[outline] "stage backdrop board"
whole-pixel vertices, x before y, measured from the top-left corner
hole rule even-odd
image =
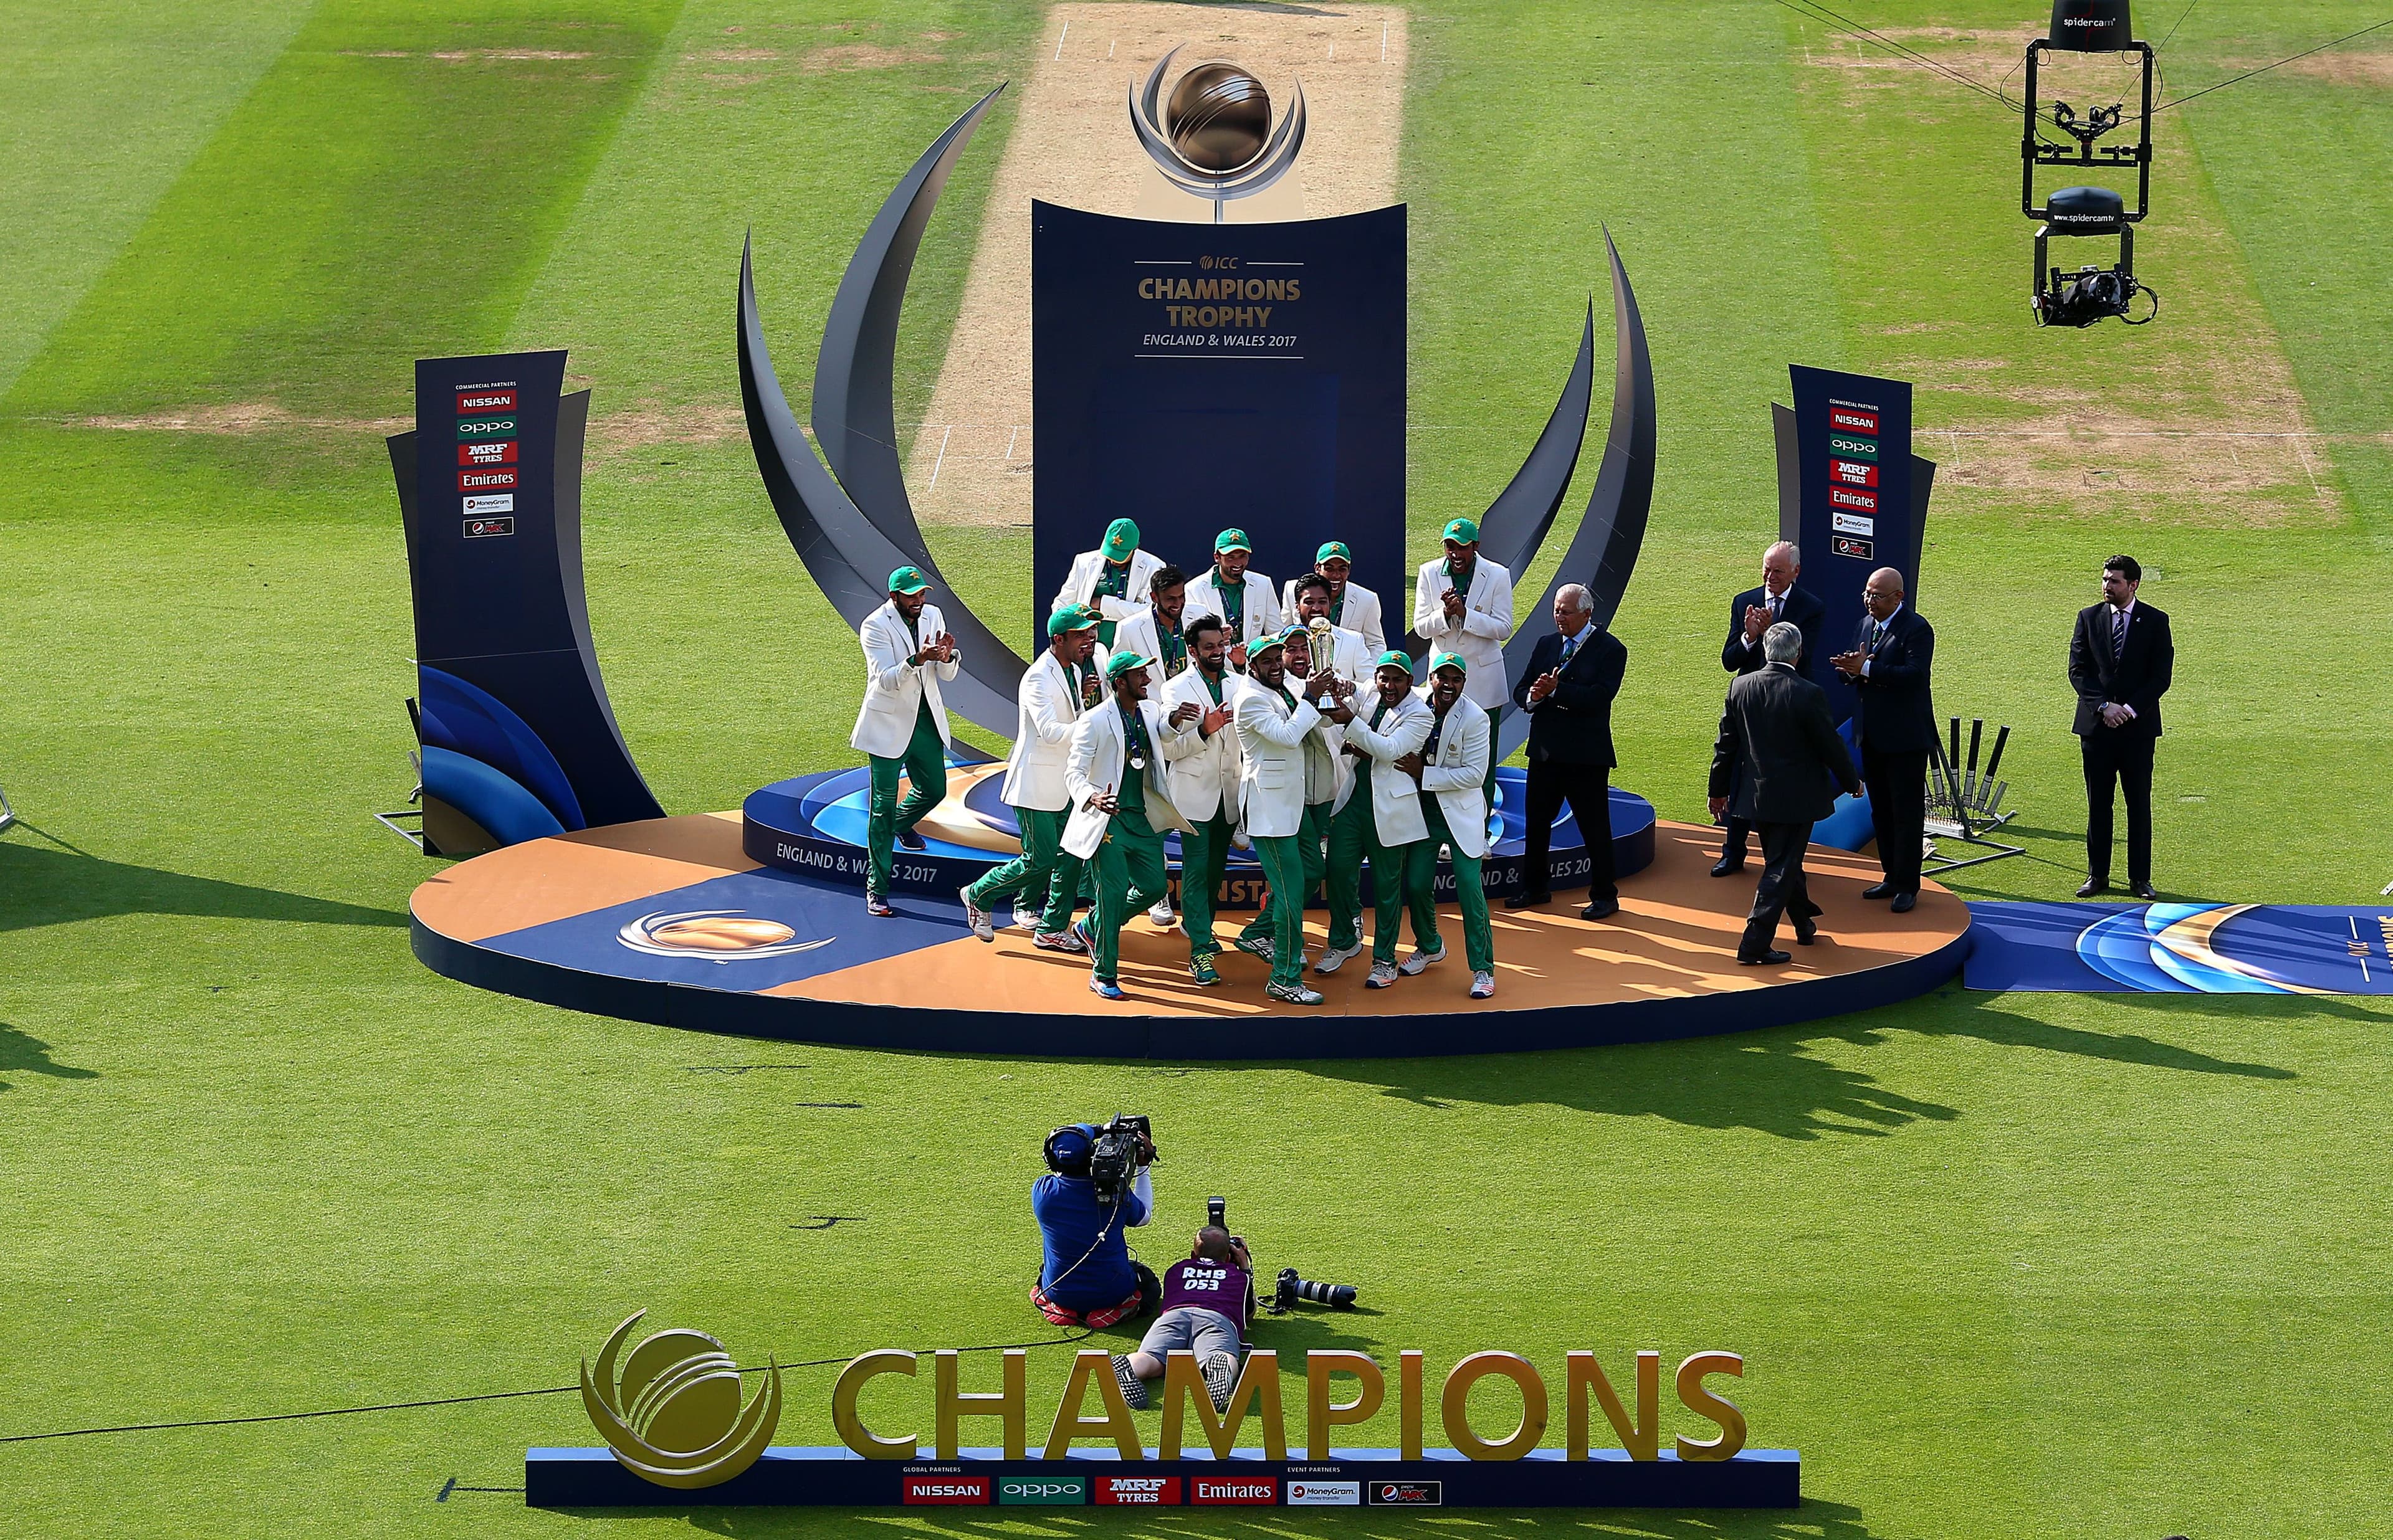
[[[569,830],[663,816],[621,739],[599,672],[586,614],[581,557],[580,476],[589,393],[559,398],[567,354],[552,351],[418,360],[416,368],[416,429],[389,440],[406,527],[426,745],[472,754],[529,783]],[[486,737],[451,742],[442,708],[463,698]],[[492,758],[491,745],[509,744],[516,758]],[[527,775],[527,763],[548,773]]]
[[[1401,205],[1346,216],[1274,224],[1220,226],[1125,219],[1033,202],[1035,632],[1078,553],[1095,548],[1113,517],[1136,519],[1146,549],[1198,576],[1210,565],[1214,535],[1241,527],[1254,543],[1254,567],[1278,583],[1310,568],[1319,544],[1339,538],[1354,551],[1353,580],[1380,593],[1391,635],[1406,629],[1412,601],[1405,562],[1406,209]]]
[[[1791,365],[1799,523],[1794,537],[1803,555],[1802,583],[1826,606],[1823,650],[1832,655],[1849,650],[1865,614],[1861,594],[1871,571],[1888,566],[1903,574],[1910,603],[1917,602],[1919,555],[1930,465],[1911,455],[1911,386],[1908,383]],[[1815,659],[1813,673],[1828,689],[1834,716],[1841,723],[1852,713],[1853,690],[1824,659]]]

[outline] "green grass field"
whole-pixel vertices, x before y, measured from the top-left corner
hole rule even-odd
[[[1074,1534],[1523,1533],[1534,1527],[1644,1536],[2287,1536],[2386,1533],[2388,1011],[2341,999],[1935,995],[1866,1016],[1687,1044],[1510,1057],[1206,1068],[894,1055],[716,1038],[563,1012],[451,985],[408,955],[404,904],[431,866],[367,818],[407,795],[408,577],[381,436],[407,416],[414,357],[559,346],[596,401],[585,498],[592,620],[625,735],[669,811],[726,808],[764,778],[843,762],[858,683],[851,641],[786,547],[739,425],[731,302],[747,228],[784,378],[799,389],[842,264],[889,184],[974,92],[1025,72],[1053,29],[1037,8],[992,0],[626,0],[0,7],[0,779],[27,822],[0,842],[0,1529],[12,1535]],[[2062,897],[2084,871],[2064,630],[2112,549],[2138,553],[2180,640],[2160,777],[2159,883],[2176,896],[2360,904],[2388,878],[2380,602],[2393,534],[2391,32],[2169,112],[2140,265],[2168,306],[2154,327],[2039,334],[2028,325],[2013,118],[1928,72],[1879,60],[1768,1],[1638,6],[1445,0],[1415,7],[1401,183],[1413,226],[1411,542],[1493,496],[1542,422],[1612,228],[1652,330],[1662,423],[1654,523],[1617,630],[1631,649],[1617,781],[1699,818],[1721,612],[1775,521],[1767,409],[1791,359],[1916,380],[1923,452],[1943,463],[1919,598],[1941,633],[1939,707],[2008,723],[2030,855],[1970,872],[1968,895]],[[1147,1110],[1163,1136],[1161,1255],[1222,1192],[1265,1261],[1362,1285],[1366,1312],[1267,1325],[1264,1346],[1528,1353],[1743,1351],[1753,1442],[1803,1450],[1810,1502],[1797,1514],[1195,1515],[530,1512],[517,1493],[525,1446],[594,1442],[570,1394],[216,1428],[21,1439],[66,1429],[232,1417],[558,1387],[630,1310],[718,1332],[744,1361],[1050,1338],[1024,1304],[1038,1139],[1056,1121]],[[908,315],[900,417],[927,398],[1011,113],[1002,99],[940,210]],[[2194,9],[2164,57],[2178,93],[2380,20],[2361,0]],[[1888,0],[1857,16],[1993,80],[2043,18],[2037,6]],[[984,614],[1027,604],[1028,531],[933,530],[942,559]],[[830,1442],[827,1369],[794,1370],[780,1442]],[[1032,1407],[1052,1406],[1069,1351],[1034,1351]]]

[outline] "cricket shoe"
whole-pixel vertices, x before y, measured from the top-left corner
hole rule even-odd
[[[1426,952],[1417,948],[1400,967],[1400,972],[1406,976],[1417,976],[1429,967],[1445,959],[1447,954],[1443,943],[1435,952]]]
[[[1379,989],[1392,986],[1399,978],[1398,969],[1393,963],[1375,960],[1366,980],[1366,987]]]
[[[1075,955],[1087,955],[1088,948],[1072,932],[1035,932],[1032,942],[1036,948],[1056,951]]]
[[[1288,1003],[1305,1005],[1317,1005],[1325,1002],[1326,997],[1319,992],[1301,985],[1284,985],[1275,982],[1266,984],[1266,998]]]
[[[1190,976],[1197,986],[1211,986],[1220,985],[1223,981],[1213,964],[1210,954],[1201,954],[1192,958],[1189,967]]]
[[[1268,964],[1275,960],[1275,945],[1272,937],[1258,935],[1251,936],[1241,934],[1234,943],[1236,948],[1259,959]]]
[[[989,913],[979,907],[971,896],[971,888],[969,884],[959,890],[959,896],[963,907],[968,927],[976,937],[985,943],[994,942],[995,929]]]
[[[1135,1376],[1128,1356],[1115,1353],[1110,1359],[1118,1385],[1128,1406],[1133,1410],[1144,1410],[1150,1403],[1147,1385]]]
[[[1481,999],[1492,998],[1497,990],[1492,972],[1482,971],[1474,972],[1469,994],[1471,998]]]
[[[1174,928],[1176,920],[1172,907],[1168,896],[1157,901],[1146,912],[1149,921],[1159,929],[1168,931]]]
[[[868,914],[877,917],[893,917],[896,912],[883,895],[868,891],[865,901]]]
[[[1218,1413],[1226,1412],[1237,1379],[1240,1366],[1236,1355],[1224,1350],[1207,1354],[1202,1371],[1204,1380]]]
[[[1336,972],[1344,962],[1361,955],[1364,948],[1359,939],[1353,944],[1345,947],[1330,947],[1325,951],[1314,968],[1315,974],[1327,975]]]
[[[1091,991],[1110,1001],[1119,1001],[1127,998],[1126,993],[1113,981],[1099,978],[1092,973],[1089,985]]]

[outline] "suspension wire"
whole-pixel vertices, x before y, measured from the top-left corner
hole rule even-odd
[[[1773,0],[1783,7],[1858,40],[1874,44],[1901,59],[1929,71],[2016,111],[2017,108],[1999,93],[1967,74],[1885,35],[1816,0]]]
[[[2187,5],[2168,32],[2155,47],[2155,54],[2165,48],[2168,43],[2199,3],[2199,0],[2190,0]]]
[[[281,1413],[166,1422],[93,1427],[0,1436],[0,1444],[98,1435],[247,1425],[426,1408],[578,1392],[580,1382],[569,1385]],[[955,1350],[960,1352],[981,1352],[1068,1345],[1088,1339],[1095,1328],[1083,1328],[1075,1335],[1029,1341],[975,1345]],[[849,1363],[847,1356],[778,1364],[781,1369],[809,1368]],[[740,1374],[765,1373],[773,1365],[758,1365],[741,1369]]]
[[[2215,91],[2339,46],[2392,25],[2393,16],[2383,20],[2301,52],[2230,77],[2215,85],[2165,102],[2152,109],[2154,115]]]

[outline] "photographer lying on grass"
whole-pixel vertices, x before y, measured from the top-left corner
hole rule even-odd
[[[1225,1411],[1239,1373],[1245,1346],[1244,1331],[1255,1305],[1252,1264],[1243,1239],[1210,1224],[1196,1232],[1190,1258],[1171,1264],[1162,1274],[1161,1312],[1133,1353],[1113,1356],[1112,1364],[1126,1402],[1133,1409],[1144,1409],[1150,1402],[1147,1382],[1164,1377],[1168,1352],[1185,1350],[1195,1354],[1216,1411]]]

